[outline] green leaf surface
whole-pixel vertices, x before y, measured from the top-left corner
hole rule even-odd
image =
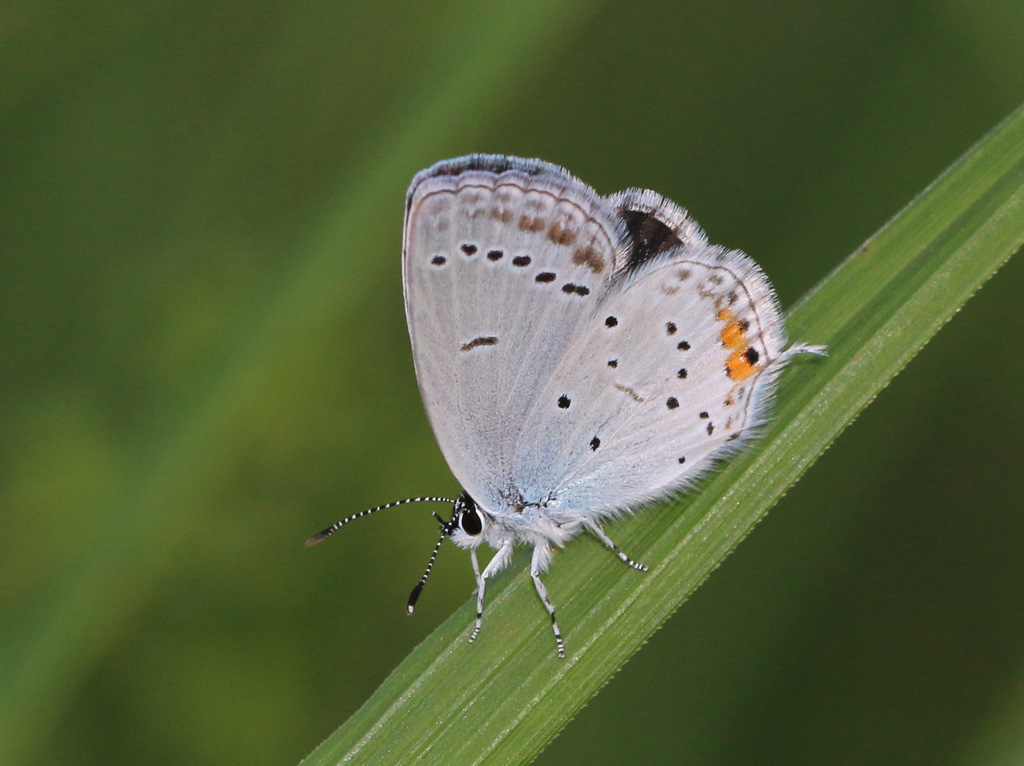
[[[568,657],[556,659],[550,628],[522,566],[524,556],[490,588],[483,633],[474,645],[467,644],[474,606],[469,602],[422,643],[352,717],[303,762],[309,764],[360,763],[519,763],[529,761],[544,747],[715,568],[837,436],[1004,262],[1024,244],[1024,111],[1017,110],[795,306],[787,323],[795,340],[829,345],[828,359],[799,357],[782,378],[774,422],[759,442],[704,482],[699,491],[617,525],[612,537],[628,553],[651,567],[645,575],[624,567],[592,540],[580,540],[558,554],[547,581],[566,639]]]

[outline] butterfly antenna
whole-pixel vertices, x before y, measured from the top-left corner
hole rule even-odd
[[[441,502],[451,504],[455,503],[453,499],[442,497],[418,497],[393,502],[359,512],[337,522],[328,528],[308,539],[305,543],[307,547],[313,546],[327,538],[347,524],[353,521],[376,512],[405,504],[417,502]],[[433,557],[430,562],[433,563]]]
[[[410,594],[407,605],[408,614],[413,614],[416,602],[421,594],[434,565],[439,551],[445,538],[450,536],[457,522],[455,517],[450,521],[446,521],[435,512],[435,517],[441,525],[441,532],[438,540],[435,545],[424,573]]]

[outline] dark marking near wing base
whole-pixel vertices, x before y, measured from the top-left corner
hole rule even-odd
[[[492,346],[498,344],[498,338],[494,336],[480,336],[467,343],[463,344],[460,349],[461,351],[466,352],[482,346]]]
[[[559,397],[557,404],[559,408],[566,409],[571,405],[571,401],[567,395],[563,395]]]
[[[596,436],[591,440],[590,445],[592,451],[596,451],[600,445],[600,439]]]
[[[645,211],[623,210],[621,216],[626,225],[631,244],[630,250],[627,256],[627,269],[633,270],[660,254],[683,243],[670,227],[650,213]]]

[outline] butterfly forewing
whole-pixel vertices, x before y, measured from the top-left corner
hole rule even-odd
[[[406,308],[417,375],[427,414],[446,460],[464,489],[484,507],[497,512],[516,502],[514,452],[539,390],[550,378],[568,348],[593,321],[599,301],[605,298],[622,263],[625,230],[612,205],[562,170],[544,163],[475,156],[435,166],[415,178],[407,200],[403,263]]]

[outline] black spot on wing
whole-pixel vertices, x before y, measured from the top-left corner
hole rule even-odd
[[[585,296],[589,294],[590,290],[585,286],[572,283],[566,283],[561,287],[562,292],[568,294],[573,294],[581,296]]]
[[[462,345],[460,348],[461,351],[466,352],[482,346],[492,346],[498,344],[498,338],[494,336],[479,336],[471,341]]]

